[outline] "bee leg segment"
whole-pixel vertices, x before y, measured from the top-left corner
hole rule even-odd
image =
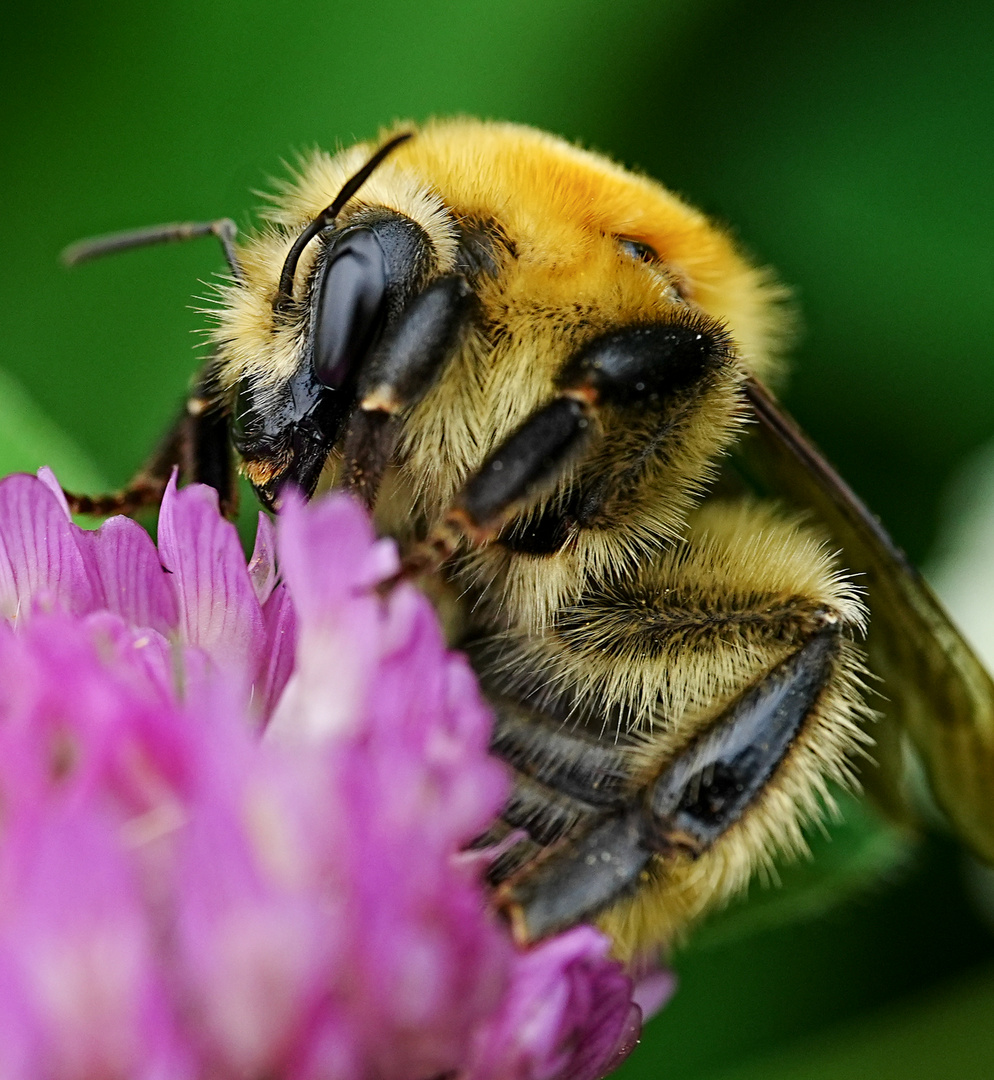
[[[556,792],[603,809],[616,809],[624,806],[635,786],[631,780],[629,759],[623,746],[581,734],[579,730],[574,731],[544,723],[527,714],[520,715],[510,703],[496,701],[497,719],[490,749],[523,776]]]
[[[637,326],[610,332],[591,341],[573,355],[560,374],[557,383],[564,394],[576,396],[595,405],[658,407],[673,396],[695,386],[709,371],[728,363],[732,356],[732,347],[724,327],[708,319],[689,323],[665,323]]]
[[[550,846],[578,828],[581,832],[585,823],[604,814],[604,808],[592,801],[569,795],[519,774],[516,778],[512,793],[501,814],[500,821],[504,827],[523,829],[529,838],[542,847]],[[507,875],[492,867],[488,876],[491,884],[499,884]]]
[[[634,890],[646,870],[653,853],[644,840],[644,818],[639,808],[623,813],[601,817],[584,833],[557,846],[547,849],[517,875],[499,888],[496,895],[497,903],[510,920],[514,937],[521,944],[531,943],[592,918],[620,897]]]
[[[536,491],[548,486],[560,477],[581,452],[589,440],[591,424],[588,403],[563,395],[538,411],[494,452],[464,488],[449,518],[459,524],[464,532],[478,542],[495,537],[513,509]]]
[[[479,469],[466,483],[439,525],[434,528],[423,543],[416,545],[405,559],[402,576],[408,577],[436,570],[457,551],[461,541],[467,538],[473,545],[483,545],[496,538],[505,523],[521,503],[555,483],[589,443],[592,426],[589,404],[581,398],[562,395],[536,411],[490,455]]]
[[[559,931],[590,917],[636,885],[652,855],[652,848],[643,842],[643,816],[625,747],[516,715],[510,705],[497,702],[498,720],[492,742],[492,750],[517,770],[515,788],[500,821],[527,831],[527,835],[491,865],[487,880],[496,888],[496,902],[509,918],[516,938],[523,944]]]
[[[359,378],[358,393],[361,409],[378,410],[392,415],[416,405],[433,385],[444,363],[456,349],[474,305],[475,295],[464,277],[455,273],[438,278],[413,299],[362,370]]]
[[[840,645],[838,624],[829,624],[737,697],[718,719],[671,763],[650,786],[647,793],[648,843],[663,857],[682,851],[696,857],[709,848],[738,820],[763,789],[786,756],[830,678]]]
[[[211,392],[211,375],[209,369],[200,378],[177,419],[168,430],[154,453],[120,492],[93,496],[64,492],[71,512],[88,516],[133,515],[160,502],[173,470],[178,469],[180,481],[206,483],[217,490],[221,512],[230,518],[237,511],[237,490],[230,441],[228,413]]]
[[[353,415],[347,428],[343,450],[343,465],[340,482],[342,487],[357,496],[369,510],[374,506],[383,474],[392,456],[399,434],[400,426],[395,416],[383,410],[367,410],[360,407]]]
[[[102,517],[113,515],[132,516],[159,503],[165,490],[167,479],[155,473],[159,458],[155,457],[135,474],[124,488],[117,492],[90,495],[63,490],[71,513],[85,516]]]
[[[601,405],[658,410],[666,400],[690,390],[712,370],[730,364],[732,353],[727,334],[717,323],[704,321],[631,327],[597,337],[574,354],[557,377],[558,395],[531,415],[488,458],[462,488],[441,529],[456,530],[477,545],[494,540],[515,510],[553,486],[587,447],[594,432],[600,428],[596,418]]]
[[[400,433],[399,415],[417,404],[434,384],[445,363],[456,349],[469,318],[475,297],[467,281],[460,275],[447,275],[436,280],[412,301],[361,371],[358,386],[359,407],[353,416],[345,437],[342,485],[358,494],[369,507],[373,505],[382,475],[391,457]]]

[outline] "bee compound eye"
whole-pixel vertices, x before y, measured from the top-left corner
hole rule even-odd
[[[351,378],[359,361],[375,343],[385,323],[388,276],[387,259],[379,238],[373,228],[357,227],[341,235],[330,247],[321,275],[317,296],[314,338],[314,374],[323,385],[339,390]]]
[[[648,243],[625,237],[618,237],[618,243],[622,251],[631,258],[637,261],[650,262],[657,262],[659,257],[657,253]]]

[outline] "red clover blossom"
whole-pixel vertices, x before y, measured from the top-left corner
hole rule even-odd
[[[0,481],[0,1074],[7,1080],[191,1080],[209,1077],[362,1080],[594,1080],[618,1064],[636,1042],[641,1016],[629,977],[607,957],[607,940],[588,926],[520,951],[487,906],[477,860],[460,852],[496,815],[509,788],[504,769],[486,754],[491,719],[464,658],[447,651],[428,601],[411,586],[375,591],[398,565],[393,543],[376,539],[362,510],[345,496],[289,505],[275,527],[261,515],[253,559],[246,565],[234,528],[220,517],[210,488],[169,486],[161,507],[158,548],[136,523],[116,517],[92,533],[73,526],[55,478],[44,470]]]

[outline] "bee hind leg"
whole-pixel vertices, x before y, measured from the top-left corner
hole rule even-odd
[[[507,913],[520,941],[529,941],[572,925],[610,902],[637,878],[652,854],[643,843],[637,785],[625,748],[515,714],[515,708],[506,701],[499,711],[491,749],[516,769],[515,786],[496,826],[481,843],[497,843],[519,829],[525,833],[500,854],[488,869],[487,880],[496,890],[498,906]]]
[[[744,816],[789,753],[834,672],[841,646],[839,624],[827,616],[823,627],[729,703],[716,719],[622,804],[609,809],[591,804],[588,814],[547,847],[525,840],[503,856],[506,869],[495,896],[521,942],[533,942],[596,916],[652,878],[665,875],[668,863],[682,857],[699,858]],[[539,727],[531,738],[536,743],[577,737]],[[513,798],[503,820],[528,825],[516,812]],[[561,751],[549,751],[550,760],[560,756]],[[563,773],[549,779],[562,781]]]

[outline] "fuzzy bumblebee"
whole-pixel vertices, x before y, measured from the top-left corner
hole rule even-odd
[[[608,930],[622,959],[665,943],[706,910],[725,901],[777,854],[803,850],[802,827],[831,805],[830,785],[853,782],[854,758],[868,747],[867,672],[884,679],[885,711],[874,730],[884,771],[875,784],[892,806],[902,797],[899,740],[909,735],[955,828],[985,859],[994,858],[994,686],[921,581],[879,526],[763,388],[776,369],[782,330],[780,292],[715,226],[656,183],[552,137],[526,128],[461,120],[385,135],[383,143],[312,156],[278,195],[260,233],[238,244],[230,222],[165,227],[83,243],[70,254],[75,260],[139,243],[214,231],[224,242],[232,277],[221,289],[211,356],[178,422],[147,467],[117,497],[70,496],[78,512],[131,511],[158,498],[171,467],[216,487],[231,508],[236,464],[268,507],[278,507],[283,488],[348,487],[366,502],[435,602],[453,644],[467,650],[497,717],[493,749],[516,770],[514,794],[482,844],[503,845],[489,872],[496,902],[525,942],[592,919]]]

